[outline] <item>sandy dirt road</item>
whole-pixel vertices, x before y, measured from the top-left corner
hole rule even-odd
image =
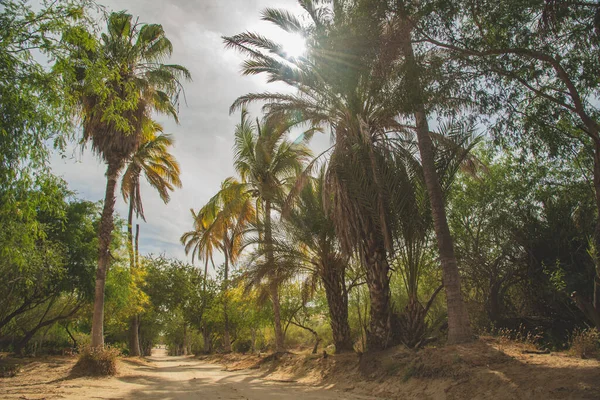
[[[310,400],[333,399],[375,399],[375,397],[367,397],[293,383],[276,382],[262,379],[259,371],[225,371],[222,366],[208,363],[189,357],[168,357],[163,349],[155,349],[149,363],[133,362],[124,360],[120,373],[117,377],[95,379],[85,378],[66,378],[69,366],[60,364],[46,368],[39,366],[37,371],[33,368],[19,377],[0,380],[0,398],[5,399],[162,399],[170,400],[215,399],[229,400],[237,399],[258,400],[281,399],[305,399]]]

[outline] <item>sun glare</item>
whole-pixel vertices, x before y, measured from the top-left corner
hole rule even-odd
[[[306,44],[304,38],[298,35],[290,35],[285,37],[281,37],[280,40],[281,43],[286,56],[293,58],[296,58],[301,56],[305,53],[306,49]]]

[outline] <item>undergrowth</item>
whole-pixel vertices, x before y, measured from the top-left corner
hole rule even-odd
[[[576,329],[571,336],[570,347],[570,352],[574,355],[583,358],[600,358],[600,332],[594,328],[590,328],[586,329]]]
[[[79,350],[79,358],[76,364],[73,368],[73,372],[83,375],[100,376],[108,376],[115,375],[117,372],[116,362],[121,353],[119,349],[113,347],[107,346],[103,348],[96,348],[89,346],[82,346]]]

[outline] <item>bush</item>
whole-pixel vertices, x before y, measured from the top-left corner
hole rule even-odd
[[[252,347],[252,343],[251,340],[247,339],[239,339],[234,342],[232,346],[233,351],[239,353],[246,353],[250,351]]]
[[[121,353],[119,349],[110,346],[106,346],[102,349],[94,348],[90,346],[82,346],[79,350],[80,355],[77,364],[73,367],[73,371],[78,374],[96,376],[108,376],[117,374],[116,361]]]
[[[599,358],[600,356],[600,332],[594,328],[590,328],[588,329],[576,329],[573,333],[571,338],[570,349],[571,353],[579,357],[584,358],[594,357]]]

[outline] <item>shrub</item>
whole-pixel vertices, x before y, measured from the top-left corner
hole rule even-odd
[[[234,342],[232,346],[233,351],[239,353],[246,353],[250,351],[252,347],[252,343],[251,340],[247,339],[239,339]]]
[[[73,368],[74,372],[82,375],[105,376],[115,375],[117,371],[116,364],[117,357],[121,354],[120,350],[117,348],[106,346],[102,349],[94,348],[90,346],[81,346],[79,350],[80,355],[77,363]]]
[[[596,358],[600,357],[600,333],[596,328],[582,329],[577,328],[573,333],[571,338],[570,347],[571,353],[582,358],[597,357]]]

